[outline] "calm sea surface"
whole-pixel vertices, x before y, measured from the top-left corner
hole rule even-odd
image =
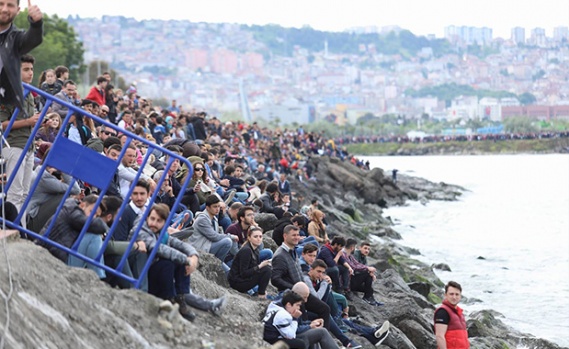
[[[550,155],[440,156],[406,157],[368,157],[372,167],[379,167],[391,173],[391,169],[398,169],[399,173],[422,177],[432,181],[460,185],[468,190],[458,202],[430,202],[425,206],[412,202],[408,206],[391,208],[384,212],[396,222],[395,229],[403,235],[403,245],[419,248],[422,255],[418,258],[427,263],[447,263],[453,272],[436,272],[443,281],[455,280],[463,285],[463,296],[479,299],[483,302],[464,306],[468,312],[483,309],[494,309],[503,314],[505,323],[517,329],[569,348],[569,155]]]

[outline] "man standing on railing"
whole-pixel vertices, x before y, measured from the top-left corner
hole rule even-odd
[[[9,179],[13,172],[17,172],[8,191],[8,198],[17,208],[19,212],[30,190],[34,160],[34,143],[32,143],[19,167],[16,167],[18,161],[31,134],[32,129],[38,120],[39,114],[34,112],[35,105],[33,96],[30,92],[24,101],[24,108],[18,115],[15,120],[9,133],[6,137],[7,144],[3,144],[2,151],[2,156],[6,162],[6,174]],[[21,78],[23,82],[31,83],[33,76],[33,72],[34,58],[30,55],[25,55],[21,57]],[[2,130],[8,126],[12,114],[15,109],[13,105],[0,104],[0,122],[2,122]],[[25,219],[23,223],[25,227]]]
[[[31,4],[31,0],[28,0],[28,15],[31,28],[27,31],[20,30],[12,24],[20,9],[20,0],[0,0],[0,104],[22,109],[24,102],[23,91],[21,85],[22,81],[19,73],[20,69],[20,57],[28,53],[42,42],[43,28],[43,15],[38,6]]]
[[[34,115],[34,107],[33,98],[30,93],[25,109],[22,85],[22,81],[31,83],[33,76],[33,57],[29,56],[24,60],[25,55],[42,42],[43,28],[42,13],[38,6],[30,4],[32,0],[28,0],[28,14],[31,28],[27,31],[20,30],[12,24],[20,9],[18,0],[0,0],[0,120],[3,128],[7,127],[10,119],[17,106],[20,110],[7,141],[15,143],[9,145],[13,148],[6,149],[7,144],[3,145],[2,155],[6,161],[6,170],[8,177],[15,170],[15,166],[30,134],[31,129],[38,120],[38,116]],[[33,152],[29,152],[21,166],[8,192],[8,197],[20,211],[29,189],[33,164]],[[21,141],[27,131],[26,141]]]

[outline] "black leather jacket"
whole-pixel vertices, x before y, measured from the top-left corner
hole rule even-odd
[[[17,28],[14,24],[4,33],[0,34],[0,57],[3,63],[3,67],[0,78],[0,83],[5,91],[4,99],[0,95],[0,103],[11,104],[21,109],[22,111],[24,103],[23,91],[21,77],[21,66],[20,57],[40,45],[43,39],[43,21],[33,22],[28,18],[30,22],[30,29],[26,31]]]

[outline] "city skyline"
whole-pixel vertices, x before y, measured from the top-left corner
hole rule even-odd
[[[83,18],[106,15],[132,17],[137,19],[188,20],[195,22],[254,24],[277,24],[287,27],[299,27],[308,25],[315,29],[330,31],[342,31],[349,28],[374,26],[380,27],[397,26],[411,31],[417,35],[427,35],[432,34],[439,38],[444,36],[444,28],[451,25],[460,26],[487,27],[493,29],[493,37],[510,38],[511,28],[522,27],[528,31],[537,27],[544,28],[547,36],[552,36],[554,27],[569,26],[569,2],[565,0],[542,0],[537,7],[534,2],[522,1],[517,3],[497,2],[491,0],[463,1],[437,0],[439,1],[401,0],[395,3],[378,2],[372,3],[362,0],[343,1],[335,0],[287,1],[284,7],[281,2],[257,0],[243,0],[239,2],[227,0],[214,0],[206,2],[185,2],[174,5],[175,1],[161,1],[162,6],[141,6],[140,1],[124,0],[119,3],[109,0],[99,0],[96,7],[89,3],[63,0],[43,3],[39,1],[33,1],[48,15],[56,14],[64,18],[70,15],[78,15]],[[27,4],[21,1],[21,9],[25,8]]]

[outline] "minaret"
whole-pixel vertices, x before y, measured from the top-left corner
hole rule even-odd
[[[324,57],[327,58],[328,56],[328,44],[327,39],[325,39],[324,46]]]

